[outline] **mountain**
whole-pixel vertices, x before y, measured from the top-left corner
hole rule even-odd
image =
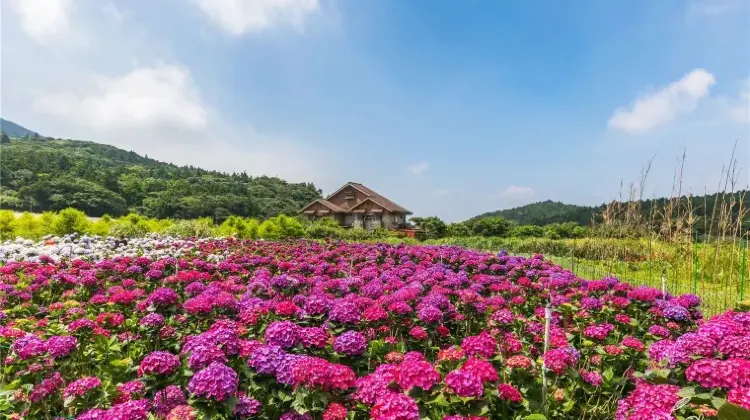
[[[23,137],[30,136],[35,137],[39,136],[39,134],[15,123],[4,119],[0,118],[0,131],[7,134],[8,136],[17,137]]]
[[[666,209],[692,209],[695,221],[694,228],[696,232],[703,233],[710,231],[711,227],[727,221],[724,217],[731,212],[732,220],[736,220],[741,213],[743,217],[743,230],[750,230],[750,190],[741,190],[733,193],[723,192],[701,196],[684,196],[676,200],[662,198],[643,200],[639,203],[643,220],[649,220],[658,225],[663,217]],[[601,221],[602,215],[605,209],[605,205],[595,206],[584,206],[560,203],[547,200],[514,208],[485,213],[474,217],[473,220],[490,217],[500,217],[514,222],[519,225],[532,225],[543,226],[554,223],[574,222],[584,226],[591,225],[594,220]],[[618,203],[611,216],[618,220],[622,221],[628,203]]]
[[[603,206],[592,207],[569,204],[548,200],[509,209],[499,210],[478,215],[473,219],[479,219],[489,217],[500,217],[515,222],[520,225],[537,225],[542,226],[554,223],[573,222],[583,225],[590,224],[594,215],[602,210]]]
[[[3,158],[0,168],[0,208],[27,211],[59,210],[68,207],[78,208],[91,216],[111,215],[116,216],[133,211],[150,217],[186,219],[208,217],[221,221],[231,215],[265,218],[281,214],[294,214],[307,203],[321,196],[321,191],[311,183],[290,183],[275,177],[252,177],[243,172],[231,174],[162,162],[111,146],[92,142],[41,137],[11,139],[10,143],[0,145],[0,152]]]

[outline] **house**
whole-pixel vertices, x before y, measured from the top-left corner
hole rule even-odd
[[[406,225],[406,217],[413,213],[397,204],[359,183],[349,182],[324,199],[318,199],[310,203],[302,209],[301,213],[311,221],[326,217],[332,218],[340,223],[343,227],[362,228],[371,231],[378,228],[393,229],[404,229]]]

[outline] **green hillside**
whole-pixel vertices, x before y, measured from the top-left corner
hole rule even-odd
[[[211,217],[220,221],[231,215],[265,218],[283,213],[294,214],[305,204],[322,194],[312,183],[290,183],[275,177],[252,177],[243,172],[230,174],[187,166],[179,166],[162,162],[111,146],[87,141],[65,140],[42,137],[13,138],[0,146],[2,161],[0,168],[0,208],[36,212],[74,207],[86,212],[90,216],[109,214],[115,216],[134,211],[151,217],[187,219],[202,217]]]
[[[14,137],[39,136],[39,134],[11,121],[0,118],[0,132],[5,133],[9,136]]]
[[[478,219],[490,217],[501,217],[507,220],[510,220],[520,225],[535,225],[542,226],[555,223],[574,222],[582,225],[586,225],[590,224],[594,214],[600,211],[603,206],[595,207],[583,206],[568,204],[547,200],[509,209],[499,210],[478,215],[473,219]]]

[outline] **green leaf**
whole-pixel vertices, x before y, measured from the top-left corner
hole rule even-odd
[[[603,373],[602,375],[605,380],[609,382],[610,381],[611,381],[614,375],[613,369],[610,367],[608,367]]]
[[[683,398],[691,398],[696,395],[695,388],[696,387],[684,387],[679,391],[678,395]]]
[[[718,420],[745,420],[750,419],[750,411],[734,404],[726,403],[718,410]]]
[[[712,397],[711,401],[714,408],[718,410],[720,408],[725,404],[727,403],[727,400],[722,398],[716,397]]]
[[[524,420],[547,420],[547,418],[545,415],[537,413],[529,415],[525,417],[524,416]]]

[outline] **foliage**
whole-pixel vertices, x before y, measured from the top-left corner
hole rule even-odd
[[[447,225],[442,220],[435,216],[428,217],[415,217],[410,219],[410,222],[414,223],[416,226],[425,231],[426,237],[429,239],[433,239],[440,238],[446,236],[447,230]]]
[[[304,205],[320,196],[321,192],[311,183],[290,183],[274,177],[251,177],[244,173],[229,174],[187,166],[181,167],[161,162],[110,146],[91,142],[34,137],[30,137],[2,145],[3,164],[0,169],[3,186],[0,196],[4,208],[31,211],[58,211],[68,207],[80,209],[90,216],[112,215],[119,216],[132,212],[155,218],[193,219],[207,216],[219,224],[231,215],[264,219],[282,214],[294,214]]]

